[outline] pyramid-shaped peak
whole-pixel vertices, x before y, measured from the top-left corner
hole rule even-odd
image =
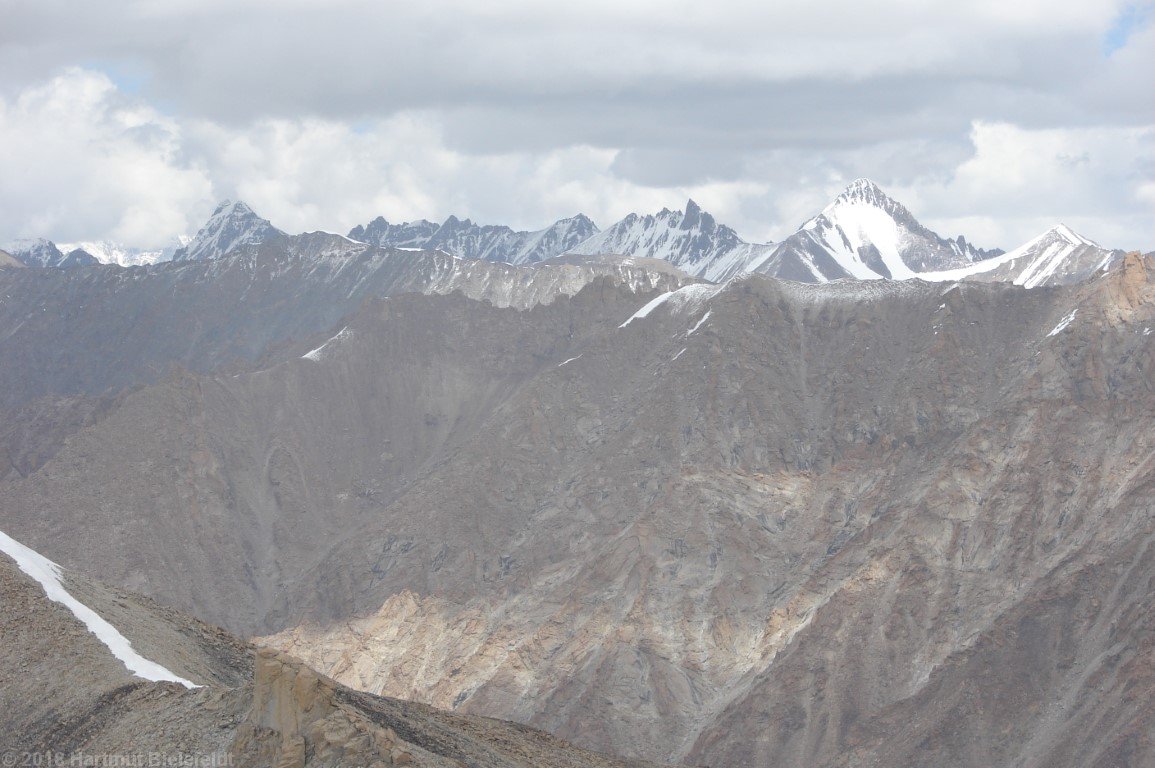
[[[1083,245],[1098,246],[1098,244],[1080,235],[1064,224],[1060,223],[1047,232],[1044,236],[1051,235],[1062,239],[1075,245]]]
[[[260,243],[272,236],[283,234],[264,219],[259,216],[243,201],[224,200],[217,205],[213,213],[191,241],[173,253],[173,261],[215,259],[243,245]]]
[[[238,200],[224,199],[214,209],[213,216],[229,215],[233,214],[248,215],[256,216],[252,208],[242,201]]]
[[[827,209],[848,205],[864,205],[883,210],[895,218],[912,218],[909,212],[903,205],[887,195],[877,184],[867,178],[861,178],[852,182],[842,193],[838,195]]]
[[[890,201],[890,199],[876,183],[867,178],[859,178],[849,184],[837,199],[847,201],[858,201],[876,204],[883,201]]]

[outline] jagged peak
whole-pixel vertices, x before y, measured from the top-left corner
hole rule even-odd
[[[715,227],[715,221],[711,214],[705,211],[692,199],[688,199],[686,205],[685,212],[680,225],[681,230],[689,230],[697,228],[707,231],[712,231]]]
[[[886,194],[876,183],[866,178],[859,178],[850,183],[835,199],[833,205],[841,203],[864,203],[885,209],[896,207],[903,207]]]
[[[597,228],[595,222],[589,217],[583,213],[580,212],[570,217],[561,219],[555,224],[586,224],[595,229]]]

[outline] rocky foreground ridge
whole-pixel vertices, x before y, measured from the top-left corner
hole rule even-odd
[[[490,719],[448,714],[427,706],[352,692],[279,651],[255,648],[222,631],[146,600],[69,574],[60,574],[64,585],[83,605],[112,620],[141,652],[197,682],[187,685],[170,681],[151,682],[132,675],[104,643],[60,602],[48,599],[44,586],[22,571],[8,554],[0,551],[0,589],[6,618],[0,630],[0,755],[14,764],[180,764],[296,768],[311,766],[428,766],[442,768],[469,766],[645,767],[581,750],[536,730]]]

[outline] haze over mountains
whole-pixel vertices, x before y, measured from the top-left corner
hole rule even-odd
[[[384,248],[438,250],[456,257],[519,265],[535,263],[564,255],[613,256],[660,259],[691,275],[715,282],[752,271],[798,282],[824,282],[841,278],[954,280],[964,278],[1016,281],[1029,287],[1086,278],[1094,270],[1111,266],[1123,252],[1107,250],[1061,225],[1012,251],[1013,257],[1002,258],[1003,251],[979,249],[960,236],[948,240],[921,225],[908,210],[867,179],[856,180],[825,209],[780,243],[748,243],[690,199],[684,211],[663,210],[653,215],[632,214],[602,231],[584,214],[561,220],[542,230],[518,232],[504,226],[480,225],[451,216],[440,225],[424,220],[393,225],[381,217],[350,230],[349,239]],[[167,260],[194,261],[218,258],[237,249],[287,235],[239,201],[223,201],[195,237],[183,239],[179,247],[150,251],[133,251],[107,243],[77,243],[68,254],[47,240],[13,242],[6,250],[26,265],[64,267],[96,263],[142,264]]]

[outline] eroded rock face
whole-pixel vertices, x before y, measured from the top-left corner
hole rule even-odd
[[[249,717],[239,730],[232,748],[244,760],[254,765],[271,765],[280,768],[302,768],[306,765],[338,765],[360,760],[366,764],[394,765],[394,751],[399,757],[404,750],[400,747],[395,733],[376,725],[359,713],[343,708],[337,700],[337,686],[297,661],[275,651],[263,650],[258,653],[255,668],[252,704]]]
[[[523,719],[585,743],[702,764],[813,765],[858,756],[893,755],[897,764],[918,764],[919,753],[886,752],[903,724],[883,713],[923,696],[938,670],[962,664],[978,639],[1033,611],[1040,592],[1065,569],[1111,557],[1152,525],[1144,500],[1151,466],[1150,286],[1136,261],[1132,267],[1081,291],[1009,292],[980,286],[887,288],[887,300],[861,295],[852,307],[830,294],[792,293],[758,282],[728,290],[687,316],[655,310],[634,332],[536,382],[482,444],[457,454],[455,475],[413,487],[389,510],[391,533],[410,513],[449,508],[471,488],[485,489],[467,508],[492,524],[507,518],[487,566],[478,564],[469,586],[448,583],[425,563],[451,562],[465,527],[434,517],[408,535],[409,552],[374,550],[364,529],[333,562],[379,564],[382,608],[352,620],[318,619],[271,639],[355,687]],[[1002,741],[1003,755],[1024,760],[1059,754],[1043,736],[1034,742]],[[958,765],[980,765],[991,753],[975,750],[952,757]],[[1136,706],[1120,718],[1125,732],[1146,717]],[[1115,749],[1106,732],[1099,745],[1069,764]],[[480,456],[509,445],[501,470]],[[1056,697],[1061,675],[1037,690],[1038,697]],[[322,565],[317,595],[337,583]],[[1025,714],[1017,727],[1033,733],[1041,726]],[[1087,659],[1108,650],[1088,640]],[[885,734],[864,748],[865,733]]]

